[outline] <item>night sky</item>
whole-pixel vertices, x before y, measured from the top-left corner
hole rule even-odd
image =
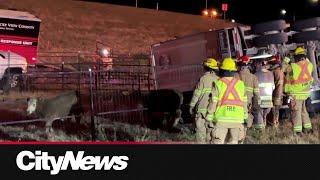
[[[320,16],[320,0],[318,4],[311,4],[310,1],[312,0],[208,0],[208,8],[213,8],[214,7],[221,10],[221,3],[229,3],[229,10],[227,13],[227,18],[231,19],[235,19],[237,22],[247,24],[253,24],[259,22],[277,19],[285,19],[289,22],[293,21],[294,16],[296,20],[308,17]],[[180,12],[200,15],[202,10],[205,8],[205,0],[138,0],[139,4],[139,7],[156,9],[156,3],[159,2],[159,9],[162,10]],[[93,1],[97,1],[102,2],[122,5],[135,6],[135,0],[90,0]],[[280,9],[286,9],[287,13],[284,17],[280,15]]]

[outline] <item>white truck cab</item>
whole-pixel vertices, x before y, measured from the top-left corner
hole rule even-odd
[[[0,84],[2,89],[4,90],[8,90],[8,88],[14,88],[18,86],[22,79],[21,75],[27,71],[27,67],[28,65],[25,57],[23,57],[15,53],[8,51],[10,52],[4,51],[0,51]]]

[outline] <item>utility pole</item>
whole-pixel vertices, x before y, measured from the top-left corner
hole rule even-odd
[[[136,8],[138,8],[138,0],[136,0]]]
[[[157,5],[156,8],[158,12],[159,9],[159,2],[157,0]]]
[[[205,3],[206,7],[206,11],[208,8],[208,0],[206,0],[206,5]]]

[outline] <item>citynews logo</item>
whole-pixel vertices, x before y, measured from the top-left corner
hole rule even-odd
[[[113,170],[120,171],[126,169],[128,165],[129,157],[127,156],[84,156],[84,151],[79,151],[75,157],[73,151],[67,151],[64,156],[58,156],[57,158],[54,156],[49,156],[48,152],[36,151],[34,153],[30,151],[22,151],[17,155],[16,160],[16,164],[20,170],[26,171],[35,170],[39,171],[41,170],[50,171],[50,175],[57,175],[61,171],[66,171],[70,165],[72,170],[81,170],[85,171],[90,170]]]

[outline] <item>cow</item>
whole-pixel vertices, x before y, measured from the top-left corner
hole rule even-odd
[[[165,89],[162,90],[155,90],[150,92],[147,104],[149,114],[150,126],[153,129],[161,128],[162,129],[168,130],[170,131],[175,129],[178,123],[182,121],[182,113],[181,108],[183,101],[183,94],[175,90]]]
[[[62,120],[70,114],[73,107],[78,104],[78,93],[75,91],[70,91],[48,99],[38,98],[29,98],[27,101],[28,105],[27,110],[27,115],[33,115],[37,117],[38,118],[45,119],[46,121],[46,132],[50,134],[53,130],[52,125],[55,120]]]

